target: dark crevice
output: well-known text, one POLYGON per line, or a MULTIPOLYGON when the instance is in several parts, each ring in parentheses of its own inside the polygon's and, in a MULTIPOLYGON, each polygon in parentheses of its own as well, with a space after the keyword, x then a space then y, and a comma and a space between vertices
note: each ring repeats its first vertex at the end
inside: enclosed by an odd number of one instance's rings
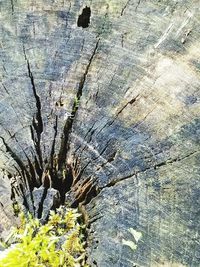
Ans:
POLYGON ((72 170, 70 166, 67 166, 67 169, 66 174, 63 178, 62 180, 62 184, 60 188, 59 189, 61 199, 61 203, 65 204, 64 203, 65 201, 65 197, 66 191, 67 193, 70 189, 72 185, 74 177, 73 178, 72 170))
MULTIPOLYGON (((10 154, 13 159, 18 165, 20 169, 20 171, 15 165, 14 167, 18 173, 22 180, 23 184, 23 187, 21 183, 18 185, 22 193, 23 203, 25 207, 28 211, 29 210, 29 206, 26 199, 26 194, 28 191, 30 194, 30 196, 32 204, 33 204, 33 198, 32 191, 34 187, 35 181, 33 181, 33 178, 31 174, 27 169, 27 168, 22 161, 11 148, 6 142, 4 138, 2 137, 0 137, 2 139, 3 143, 6 148, 7 152, 10 154), (24 188, 26 188, 26 193, 25 192, 24 188)), ((23 152, 25 153, 24 150, 23 152)), ((26 153, 25 155, 27 156, 26 153)), ((27 158, 29 161, 28 157, 27 158)))
MULTIPOLYGON (((82 168, 81 169, 78 174, 73 177, 73 182, 72 187, 76 185, 76 183, 78 183, 81 178, 81 176, 82 176, 84 172, 87 167, 91 162, 89 162, 82 168)), ((87 178, 90 179, 90 178, 91 177, 87 178)))
POLYGON ((29 206, 25 196, 24 190, 24 186, 23 188, 22 184, 18 184, 18 188, 13 185, 12 184, 11 182, 11 199, 13 203, 13 204, 17 203, 16 199, 16 195, 19 196, 20 194, 23 200, 23 204, 27 210, 29 210, 29 206))
MULTIPOLYGON (((42 167, 43 167, 42 153, 40 143, 41 138, 40 131, 38 131, 37 124, 36 120, 35 119, 34 117, 32 123, 33 127, 36 131, 37 138, 32 139, 34 140, 34 142, 35 148, 37 153, 41 168, 42 167)), ((34 136, 34 132, 33 130, 33 134, 34 136)))
POLYGON ((149 170, 157 169, 164 166, 170 165, 174 163, 181 162, 181 161, 186 159, 190 157, 199 152, 200 151, 194 151, 185 156, 181 158, 176 158, 172 159, 156 164, 157 165, 147 167, 143 170, 139 171, 135 171, 132 173, 126 176, 115 179, 114 179, 110 182, 104 186, 99 188, 99 192, 100 192, 105 188, 114 186, 124 180, 136 177, 137 179, 137 175, 143 173, 144 173, 149 170))
POLYGON ((28 160, 29 168, 31 176, 32 186, 31 190, 33 190, 34 187, 36 187, 40 186, 40 180, 39 182, 38 178, 35 168, 29 158, 26 160, 28 160))
POLYGON ((94 223, 100 219, 104 217, 101 215, 98 216, 98 213, 97 216, 96 216, 92 219, 89 221, 89 225, 93 224, 94 223))
POLYGON ((80 14, 78 18, 77 25, 78 27, 87 28, 89 26, 90 22, 91 11, 90 7, 88 7, 86 6, 82 11, 82 12, 81 16, 80 14))
POLYGON ((91 56, 89 60, 88 64, 82 77, 81 78, 78 88, 78 89, 74 102, 72 109, 71 116, 68 118, 64 127, 63 136, 61 141, 61 145, 58 157, 58 169, 61 170, 66 160, 67 153, 69 149, 69 136, 71 132, 74 120, 79 107, 79 102, 81 98, 84 85, 85 85, 86 78, 88 74, 92 61, 97 51, 100 39, 98 39, 98 40, 91 56))
POLYGON ((198 151, 194 151, 182 157, 178 157, 173 159, 169 159, 163 162, 159 163, 155 165, 154 164, 154 169, 156 169, 163 166, 169 165, 174 163, 179 162, 187 158, 190 158, 188 157, 195 155, 193 154, 200 152, 198 151))
POLYGON ((50 171, 51 176, 54 177, 55 175, 56 170, 56 166, 57 162, 56 163, 54 158, 55 156, 55 145, 57 134, 58 128, 57 130, 58 126, 58 116, 56 116, 54 128, 55 133, 54 134, 52 145, 51 153, 50 156, 50 160, 51 164, 50 171))
POLYGON ((38 219, 41 219, 43 210, 43 205, 44 201, 46 198, 48 190, 48 188, 45 188, 40 202, 39 204, 38 211, 38 219))
POLYGON ((97 267, 98 267, 98 265, 96 261, 94 259, 93 264, 97 267))
POLYGON ((13 0, 9 0, 11 1, 11 5, 12 15, 14 14, 14 4, 13 0))
POLYGON ((70 135, 73 123, 73 118, 69 117, 68 118, 66 122, 64 127, 63 134, 61 141, 61 145, 60 150, 58 156, 58 169, 60 170, 62 169, 64 164, 65 164, 67 152, 69 148, 68 139, 69 141, 69 135, 70 135))
POLYGON ((112 120, 106 123, 97 133, 97 135, 101 132, 107 127, 110 127, 115 121, 118 117, 129 104, 131 105, 136 102, 139 96, 138 94, 137 96, 132 99, 126 103, 124 107, 119 110, 119 111, 112 120))
MULTIPOLYGON (((87 178, 82 182, 81 187, 82 189, 87 183, 88 185, 91 181, 91 176, 87 178)), ((81 185, 77 186, 76 187, 76 183, 73 184, 73 189, 76 189, 74 190, 79 189, 77 188, 81 185)))
POLYGON ((103 131, 106 127, 109 127, 115 122, 116 118, 116 117, 110 121, 106 123, 105 124, 97 133, 96 135, 97 135, 103 131))
POLYGON ((43 172, 43 171, 36 156, 35 157, 35 170, 37 174, 39 179, 39 183, 41 184, 42 180, 41 180, 43 172))
POLYGON ((124 7, 123 7, 121 12, 121 16, 123 16, 126 9, 131 0, 128 0, 124 7))
POLYGON ((114 151, 108 158, 107 161, 100 165, 97 169, 97 171, 102 168, 109 163, 110 163, 115 160, 117 152, 118 151, 114 151))
POLYGON ((92 181, 88 181, 84 186, 82 185, 81 184, 75 192, 76 193, 75 197, 75 201, 72 204, 73 209, 74 208, 78 207, 79 202, 80 203, 83 203, 85 200, 87 194, 90 190, 92 186, 93 186, 92 181))
MULTIPOLYGON (((30 208, 26 198, 26 196, 23 192, 23 204, 28 212, 29 209, 30 211, 30 208)), ((20 186, 22 191, 22 189, 23 189, 21 184, 20 186)))
POLYGON ((10 96, 10 94, 8 90, 4 84, 5 83, 1 83, 7 94, 10 96))
POLYGON ((34 144, 35 146, 35 139, 34 134, 34 130, 32 125, 30 125, 31 138, 32 138, 34 144))
POLYGON ((42 185, 44 189, 42 196, 42 197, 39 204, 37 214, 38 212, 38 218, 41 219, 43 210, 43 205, 46 198, 47 197, 48 189, 52 187, 52 182, 51 177, 48 170, 45 170, 42 176, 42 185))
POLYGON ((117 113, 116 117, 118 117, 118 115, 122 113, 125 108, 130 104, 131 106, 134 102, 135 103, 139 96, 139 93, 138 95, 126 103, 123 108, 122 107, 118 113, 117 113))
POLYGON ((108 164, 109 163, 115 160, 117 152, 118 151, 114 151, 111 155, 110 154, 107 160, 108 164))
POLYGON ((43 173, 42 180, 42 186, 47 189, 52 187, 52 182, 51 177, 48 170, 47 170, 43 173))
POLYGON ((109 143, 113 140, 111 139, 109 140, 108 140, 106 144, 102 150, 97 157, 94 158, 93 161, 97 160, 100 156, 101 157, 108 147, 109 143))
POLYGON ((94 181, 90 180, 85 184, 79 186, 76 193, 75 200, 72 204, 71 206, 74 208, 78 207, 78 206, 80 203, 84 205, 88 204, 90 201, 98 195, 98 192, 97 187, 94 181))
POLYGON ((30 175, 26 178, 28 178, 29 188, 30 192, 32 191, 34 187, 38 186, 35 170, 33 165, 27 154, 23 148, 20 144, 15 135, 12 137, 14 137, 17 143, 20 147, 24 154, 28 162, 29 169, 30 175))
POLYGON ((84 200, 84 205, 88 204, 88 202, 89 204, 91 200, 97 196, 99 192, 96 185, 94 184, 93 184, 88 191, 84 200))
POLYGON ((38 96, 37 92, 34 79, 33 74, 31 70, 29 61, 26 55, 25 47, 23 45, 23 49, 24 55, 26 61, 28 73, 28 75, 30 79, 32 87, 34 98, 35 96, 36 106, 37 110, 36 115, 33 119, 31 129, 31 135, 34 142, 36 151, 40 162, 41 167, 43 167, 43 161, 42 157, 41 144, 40 145, 41 139, 41 135, 43 131, 43 123, 41 111, 41 103, 39 95, 38 96), (35 135, 33 129, 34 128, 37 138, 35 138, 35 135))
POLYGON ((86 143, 90 143, 92 139, 92 137, 94 134, 96 130, 97 129, 92 129, 94 130, 91 130, 89 138, 88 137, 88 142, 86 143))
POLYGON ((27 179, 26 179, 27 177, 30 181, 30 176, 25 166, 21 160, 16 154, 10 147, 6 142, 4 138, 0 136, 1 140, 2 138, 3 143, 6 148, 7 152, 10 154, 13 159, 18 165, 20 168, 22 173, 22 175, 25 179, 24 180, 24 182, 28 189, 29 187, 29 185, 27 179), (26 175, 26 178, 25 177, 25 175, 23 175, 24 171, 26 175))
POLYGON ((126 176, 114 179, 110 182, 104 186, 99 189, 101 190, 105 188, 110 187, 111 187, 122 181, 126 180, 127 179, 135 177, 137 174, 136 172, 133 173, 126 176))
MULTIPOLYGON (((20 170, 15 166, 13 166, 16 171, 18 174, 18 175, 23 177, 24 176, 21 170, 21 173, 20 170)), ((12 178, 12 174, 9 173, 8 176, 9 180, 10 179, 12 178)))
POLYGON ((136 12, 141 2, 141 0, 138 0, 138 2, 136 6, 135 10, 136 12))

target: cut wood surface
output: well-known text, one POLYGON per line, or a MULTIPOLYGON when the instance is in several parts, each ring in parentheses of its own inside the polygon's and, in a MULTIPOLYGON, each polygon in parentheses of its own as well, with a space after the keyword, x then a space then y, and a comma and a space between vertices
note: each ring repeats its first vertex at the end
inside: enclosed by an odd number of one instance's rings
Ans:
POLYGON ((199 223, 200 217, 200 72, 200 9, 199 0, 149 0, 100 0, 83 1, 79 0, 39 0, 35 1, 21 0, 0 1, 0 87, 0 214, 1 218, 0 229, 2 233, 16 223, 11 206, 17 194, 24 196, 32 193, 33 189, 45 184, 59 191, 63 202, 65 198, 75 207, 81 205, 88 223, 88 261, 92 266, 105 267, 153 266, 188 266, 195 267, 200 265, 199 223), (128 230, 131 228, 143 235, 137 242, 128 230), (122 240, 129 240, 137 244, 136 250, 132 251, 122 240))

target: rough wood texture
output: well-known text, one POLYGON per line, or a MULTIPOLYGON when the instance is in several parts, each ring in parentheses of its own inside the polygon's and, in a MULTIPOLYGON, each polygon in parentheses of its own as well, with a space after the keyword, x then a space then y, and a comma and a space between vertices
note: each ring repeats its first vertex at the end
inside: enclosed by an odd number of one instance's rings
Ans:
MULTIPOLYGON (((86 207, 89 224, 88 248, 89 260, 92 266, 106 267, 115 266, 199 266, 200 256, 199 233, 200 176, 199 147, 200 119, 200 78, 199 74, 200 66, 200 25, 199 0, 153 0, 149 1, 127 0, 60 1, 40 0, 36 1, 12 0, 0 2, 1 42, 0 137, 0 168, 6 170, 8 177, 19 175, 25 192, 29 192, 43 183, 44 173, 50 173, 53 188, 59 189, 62 199, 67 191, 67 199, 75 205, 82 202, 86 207), (122 244, 122 239, 133 239, 127 230, 131 227, 143 234, 135 253, 122 244), (89 10, 84 14, 85 7, 90 7, 91 16, 88 22, 89 10), (24 184, 29 179, 30 186, 24 184)), ((1 191, 0 202, 4 205, 9 187, 7 182, 6 191, 1 191)))

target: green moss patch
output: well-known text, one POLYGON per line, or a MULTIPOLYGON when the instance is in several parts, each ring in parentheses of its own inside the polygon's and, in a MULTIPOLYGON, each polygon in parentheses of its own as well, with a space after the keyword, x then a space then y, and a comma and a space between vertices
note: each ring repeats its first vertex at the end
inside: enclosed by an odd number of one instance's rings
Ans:
POLYGON ((47 223, 42 225, 40 221, 30 215, 24 217, 24 214, 20 214, 20 225, 18 228, 14 228, 9 238, 6 242, 7 248, 4 252, 5 256, 0 259, 0 267, 83 267, 88 267, 85 261, 86 256, 85 251, 85 245, 83 232, 84 226, 79 223, 79 219, 80 215, 77 210, 63 207, 61 207, 55 211, 51 211, 47 223))

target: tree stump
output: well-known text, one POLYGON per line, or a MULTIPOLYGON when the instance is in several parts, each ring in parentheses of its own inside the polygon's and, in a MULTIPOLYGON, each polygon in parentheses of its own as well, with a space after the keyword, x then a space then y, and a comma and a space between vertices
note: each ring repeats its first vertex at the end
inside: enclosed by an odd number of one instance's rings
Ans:
POLYGON ((1 233, 15 223, 12 205, 20 195, 23 200, 23 204, 34 213, 33 191, 43 186, 45 192, 42 196, 44 202, 49 188, 59 191, 61 204, 66 200, 74 207, 79 205, 83 210, 88 223, 88 262, 93 266, 106 267, 153 266, 199 266, 200 254, 199 238, 200 168, 199 160, 200 106, 200 71, 199 23, 200 19, 199 0, 166 1, 118 0, 69 1, 43 0, 34 1, 22 0, 0 1, 1 18, 1 49, 0 134, 0 194, 1 233), (143 234, 138 243, 129 232, 130 228, 143 234), (133 251, 123 243, 123 239, 137 243, 137 249, 133 251))

